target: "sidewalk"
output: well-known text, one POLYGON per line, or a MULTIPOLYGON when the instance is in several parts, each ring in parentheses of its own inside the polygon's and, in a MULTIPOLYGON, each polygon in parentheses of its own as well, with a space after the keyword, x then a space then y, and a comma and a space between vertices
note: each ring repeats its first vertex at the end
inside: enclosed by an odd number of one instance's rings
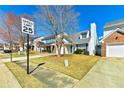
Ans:
POLYGON ((21 88, 21 87, 19 83, 15 77, 9 70, 5 65, 6 64, 0 63, 0 88, 21 88))
MULTIPOLYGON (((13 74, 6 66, 4 63, 6 62, 10 62, 10 58, 6 58, 8 59, 0 59, 0 88, 21 88, 21 87, 15 76, 13 74)), ((52 55, 54 54, 44 54, 42 55, 30 56, 30 60, 32 58, 44 57, 45 56, 52 55)), ((28 59, 26 58, 28 57, 16 57, 18 58, 13 58, 13 61, 24 60, 28 59)))
MULTIPOLYGON (((41 55, 29 56, 29 59, 35 58, 48 56, 51 55, 56 55, 54 54, 39 54, 41 55)), ((23 57, 13 57, 12 60, 13 61, 26 60, 27 58, 27 56, 23 57)), ((4 59, 0 59, 0 61, 5 62, 3 63, 7 62, 10 62, 10 58, 6 58, 4 59)))

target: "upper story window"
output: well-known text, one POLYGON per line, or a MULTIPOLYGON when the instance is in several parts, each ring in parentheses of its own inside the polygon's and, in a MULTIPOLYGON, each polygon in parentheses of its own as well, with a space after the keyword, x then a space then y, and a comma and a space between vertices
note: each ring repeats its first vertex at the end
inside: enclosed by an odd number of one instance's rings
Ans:
POLYGON ((82 38, 86 38, 86 33, 83 33, 82 36, 82 38))
POLYGON ((87 33, 82 33, 79 38, 80 39, 86 38, 87 33))

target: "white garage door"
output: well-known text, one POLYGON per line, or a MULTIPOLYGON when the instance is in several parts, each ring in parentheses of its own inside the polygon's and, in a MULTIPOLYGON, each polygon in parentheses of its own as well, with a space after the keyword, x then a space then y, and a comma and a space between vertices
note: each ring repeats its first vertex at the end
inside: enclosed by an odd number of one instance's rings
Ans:
POLYGON ((107 57, 124 57, 124 44, 110 44, 112 45, 107 45, 106 54, 107 57))

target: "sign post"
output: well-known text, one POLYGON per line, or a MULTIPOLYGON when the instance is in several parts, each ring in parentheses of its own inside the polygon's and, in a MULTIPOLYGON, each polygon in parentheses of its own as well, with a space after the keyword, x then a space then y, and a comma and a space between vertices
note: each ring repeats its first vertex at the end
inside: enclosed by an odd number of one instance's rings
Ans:
POLYGON ((29 67, 29 35, 34 35, 34 22, 24 18, 22 18, 22 32, 27 34, 27 74, 30 74, 29 67))
POLYGON ((30 74, 29 67, 29 34, 27 34, 27 74, 30 74))

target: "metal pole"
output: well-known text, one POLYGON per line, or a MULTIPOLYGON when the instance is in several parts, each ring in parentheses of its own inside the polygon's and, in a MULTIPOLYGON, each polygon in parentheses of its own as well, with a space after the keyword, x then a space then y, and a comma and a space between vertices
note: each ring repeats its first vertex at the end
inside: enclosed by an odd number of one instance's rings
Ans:
POLYGON ((27 34, 27 74, 30 74, 29 69, 29 34, 27 34))
MULTIPOLYGON (((11 56, 10 59, 12 63, 12 52, 10 53, 10 56, 11 56)), ((11 50, 12 51, 12 50, 11 50)))
POLYGON ((12 40, 10 43, 10 53, 11 51, 10 56, 10 60, 12 63, 12 40))

